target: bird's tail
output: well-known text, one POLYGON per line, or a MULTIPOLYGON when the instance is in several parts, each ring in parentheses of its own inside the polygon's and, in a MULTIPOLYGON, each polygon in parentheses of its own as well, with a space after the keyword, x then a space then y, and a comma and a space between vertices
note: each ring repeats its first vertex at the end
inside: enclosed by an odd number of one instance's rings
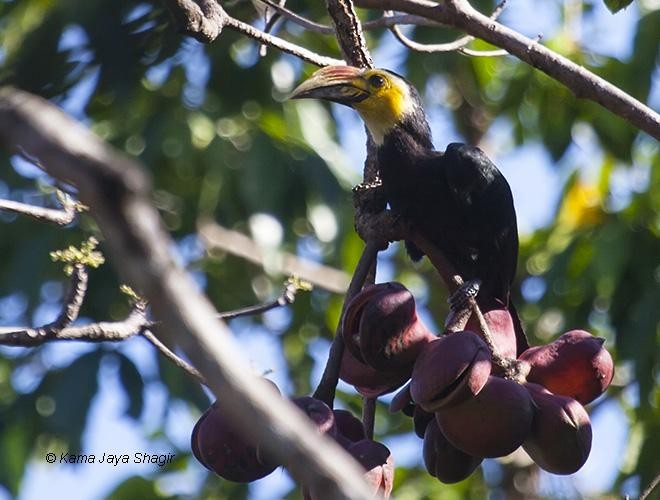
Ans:
POLYGON ((529 343, 518 314, 516 309, 511 299, 509 297, 508 306, 508 310, 511 316, 513 323, 516 336, 516 349, 518 357, 523 351, 529 348, 529 343))

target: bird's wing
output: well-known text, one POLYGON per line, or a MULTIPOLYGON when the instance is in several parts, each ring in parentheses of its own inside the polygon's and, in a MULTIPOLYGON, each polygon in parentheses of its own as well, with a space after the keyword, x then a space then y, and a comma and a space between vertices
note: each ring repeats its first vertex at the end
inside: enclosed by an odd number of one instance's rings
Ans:
POLYGON ((506 180, 498 169, 480 149, 466 144, 454 143, 448 146, 443 156, 443 163, 448 190, 451 195, 459 213, 465 214, 467 218, 465 226, 473 229, 473 233, 466 237, 478 243, 480 253, 478 257, 484 266, 495 266, 499 269, 488 269, 496 275, 493 291, 498 298, 508 302, 508 291, 515 274, 518 252, 518 238, 516 217, 511 190, 506 180))

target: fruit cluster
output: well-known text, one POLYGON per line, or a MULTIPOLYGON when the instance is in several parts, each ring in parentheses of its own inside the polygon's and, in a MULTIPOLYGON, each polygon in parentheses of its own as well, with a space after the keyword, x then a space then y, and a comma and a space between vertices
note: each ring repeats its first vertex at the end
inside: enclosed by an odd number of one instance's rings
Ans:
MULTIPOLYGON (((228 419, 223 415, 221 407, 215 402, 199 419, 192 432, 191 445, 194 456, 207 468, 225 479, 235 482, 247 483, 263 478, 275 470, 279 464, 269 458, 259 443, 253 444, 247 441, 233 429, 228 419)), ((393 458, 389 450, 382 444, 367 438, 361 421, 348 411, 339 409, 331 409, 320 400, 310 397, 299 397, 291 399, 293 403, 306 414, 319 433, 331 437, 362 465, 366 482, 371 486, 374 496, 378 494, 385 498, 389 497, 393 487, 394 469, 393 458)), ((303 495, 306 500, 313 500, 324 496, 304 486, 303 495)))
POLYGON ((448 332, 438 337, 429 331, 417 316, 413 295, 399 283, 385 283, 365 288, 348 306, 343 321, 343 332, 346 348, 341 376, 365 396, 372 397, 392 391, 411 380, 394 398, 391 405, 393 411, 402 410, 413 418, 415 433, 424 440, 423 457, 428 471, 442 482, 451 483, 466 479, 484 459, 507 455, 521 446, 541 468, 556 474, 571 474, 583 466, 590 452, 592 435, 589 417, 583 406, 604 392, 613 378, 613 362, 601 339, 581 330, 569 331, 550 344, 527 349, 516 358, 516 334, 510 314, 506 309, 494 309, 484 314, 491 338, 491 349, 481 336, 471 331, 448 332), (516 365, 516 377, 511 377, 503 360, 516 365))
MULTIPOLYGON (((484 319, 489 331, 487 340, 469 330, 434 335, 418 318, 412 293, 399 283, 384 283, 364 288, 348 305, 342 318, 342 333, 345 347, 339 377, 352 385, 366 398, 374 398, 403 387, 392 400, 391 409, 412 417, 415 432, 423 441, 423 459, 429 473, 444 483, 458 482, 468 477, 485 458, 505 456, 521 446, 540 467, 555 474, 571 474, 583 466, 590 452, 592 435, 589 417, 583 406, 604 392, 613 378, 613 362, 601 339, 581 330, 569 331, 550 344, 527 349, 516 358, 516 335, 512 318, 506 309, 495 309, 485 312, 484 319)), ((231 481, 250 482, 270 474, 278 465, 265 456, 259 444, 249 444, 234 431, 215 403, 201 416, 192 433, 192 450, 197 459, 210 470, 231 481)), ((324 402, 310 397, 299 397, 292 400, 309 418, 320 432, 333 438, 361 463, 373 491, 387 498, 391 492, 394 474, 392 456, 384 445, 366 438, 362 423, 348 411, 329 408, 324 402)), ((312 499, 321 496, 304 487, 305 498, 312 499)))

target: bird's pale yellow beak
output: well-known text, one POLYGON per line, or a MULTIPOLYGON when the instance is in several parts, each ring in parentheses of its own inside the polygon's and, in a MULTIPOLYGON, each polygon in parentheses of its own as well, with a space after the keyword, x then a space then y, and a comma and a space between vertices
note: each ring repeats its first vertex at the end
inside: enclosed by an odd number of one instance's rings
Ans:
POLYGON ((290 99, 315 98, 335 102, 349 106, 362 101, 370 96, 367 84, 362 75, 363 71, 358 68, 350 66, 341 66, 328 66, 318 70, 296 88, 289 97, 290 99))

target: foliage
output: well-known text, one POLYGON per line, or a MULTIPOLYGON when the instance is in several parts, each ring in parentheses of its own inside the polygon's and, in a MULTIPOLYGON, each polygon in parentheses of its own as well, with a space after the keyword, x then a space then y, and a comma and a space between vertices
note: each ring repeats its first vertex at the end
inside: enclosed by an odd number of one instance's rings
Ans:
MULTIPOLYGON (((350 124, 351 117, 313 102, 283 102, 289 90, 310 68, 272 49, 261 59, 256 44, 228 31, 208 47, 176 34, 160 2, 103 2, 25 0, 0 2, 0 80, 51 99, 87 123, 102 138, 140 160, 151 171, 155 202, 187 266, 219 310, 228 310, 274 297, 283 279, 229 254, 201 252, 195 233, 198 220, 210 217, 225 226, 253 234, 259 231, 257 214, 268 214, 282 231, 281 248, 351 272, 362 248, 353 228, 350 186, 359 179, 360 157, 342 154, 333 115, 350 124)), ((656 473, 660 434, 659 356, 660 304, 660 161, 655 143, 597 105, 577 99, 561 85, 513 58, 467 58, 456 53, 435 55, 397 52, 387 31, 368 32, 368 40, 380 63, 399 67, 423 92, 430 116, 449 118, 455 135, 486 147, 499 137, 492 131, 504 128, 513 147, 540 142, 566 179, 562 200, 551 223, 523 238, 517 283, 524 292, 516 298, 533 342, 544 342, 570 328, 584 328, 607 338, 619 371, 609 397, 625 408, 630 429, 626 459, 611 490, 615 496, 636 476, 642 488, 656 473), (584 135, 593 139, 596 151, 589 165, 575 165, 574 157, 584 135)), ((76 452, 85 449, 83 435, 104 363, 116 363, 119 383, 127 396, 126 416, 141 426, 148 393, 164 385, 169 408, 181 402, 196 415, 209 404, 205 392, 162 357, 151 374, 121 347, 100 345, 60 364, 49 362, 50 346, 29 350, 2 348, 0 373, 0 483, 11 495, 20 492, 27 465, 54 448, 76 452)), ((0 322, 16 324, 37 321, 61 299, 62 272, 48 258, 49 250, 68 247, 92 235, 104 244, 94 222, 84 213, 77 225, 63 229, 0 213, 2 236, 0 240, 0 322)), ((342 298, 319 289, 298 296, 285 314, 232 321, 231 326, 243 338, 264 330, 281 344, 291 395, 311 392, 316 361, 311 351, 327 345, 338 320, 342 298)), ((561 17, 557 31, 544 39, 550 47, 599 74, 644 102, 649 98, 657 53, 658 11, 649 11, 643 2, 633 7, 638 13, 629 57, 621 58, 587 49, 571 26, 575 12, 552 3, 561 17)), ((492 464, 466 482, 452 486, 442 486, 413 464, 397 470, 396 498, 474 498, 484 496, 486 489, 513 488, 513 472, 536 473, 518 463, 492 464)), ((384 269, 414 290, 439 326, 446 314, 445 293, 429 265, 412 266, 398 246, 383 257, 384 269)), ((18 159, 3 157, 0 195, 35 203, 50 203, 55 195, 52 181, 18 159)), ((122 318, 128 307, 109 264, 93 272, 82 314, 89 318, 122 318)), ((282 35, 323 54, 339 56, 334 40, 286 24, 282 35)), ((162 495, 155 482, 173 469, 145 478, 131 477, 111 494, 117 498, 162 495)), ((248 489, 209 477, 197 493, 200 497, 242 498, 248 489)), ((379 407, 376 434, 391 437, 410 432, 410 422, 379 407)), ((445 28, 414 28, 417 42, 449 41, 456 34, 445 28)), ((316 20, 330 22, 321 3, 294 1, 289 7, 316 20)), ((251 3, 239 1, 225 6, 240 19, 258 19, 251 3)), ((342 403, 357 411, 360 402, 348 389, 341 394, 342 403)), ((576 2, 585 24, 597 5, 576 2)), ((167 410, 153 438, 166 436, 167 410)), ((631 3, 605 1, 613 13, 631 3)), ((494 7, 489 1, 475 3, 485 12, 494 7)), ((190 452, 173 444, 180 456, 190 452)), ((448 141, 436 136, 438 147, 448 141)))

